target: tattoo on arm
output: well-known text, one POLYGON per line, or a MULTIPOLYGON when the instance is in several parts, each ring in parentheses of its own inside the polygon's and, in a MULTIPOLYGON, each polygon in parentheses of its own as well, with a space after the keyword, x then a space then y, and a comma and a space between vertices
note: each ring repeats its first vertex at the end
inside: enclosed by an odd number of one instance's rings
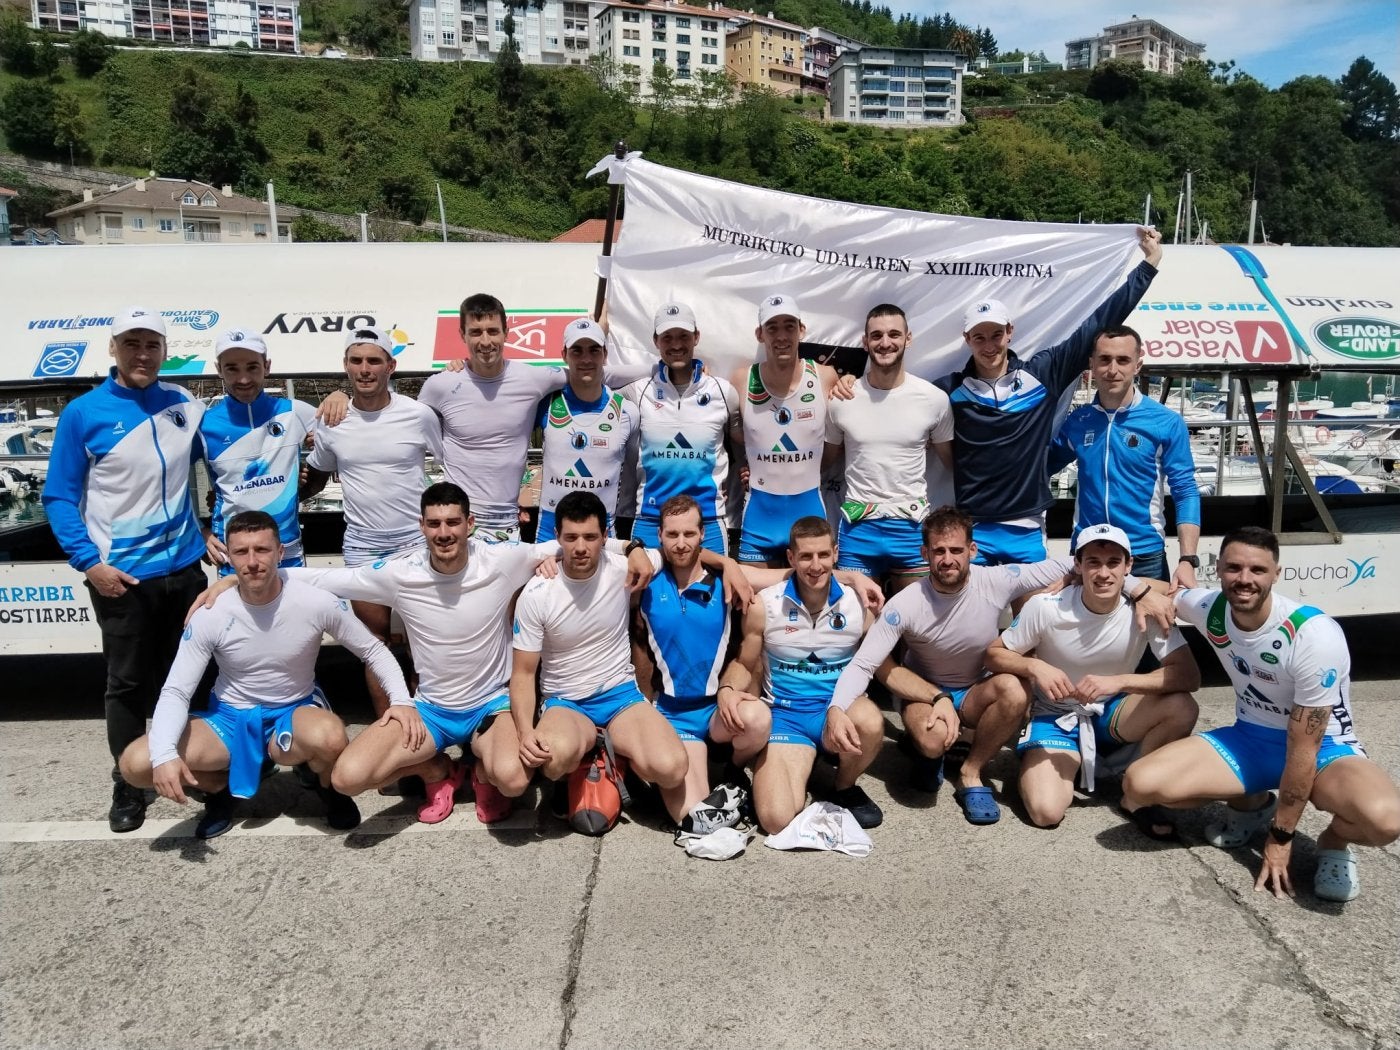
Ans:
POLYGON ((1300 793, 1289 789, 1280 788, 1280 803, 1285 807, 1302 804, 1308 801, 1309 795, 1300 793))
POLYGON ((1290 721, 1301 722, 1304 732, 1310 736, 1319 736, 1324 734, 1330 718, 1331 708, 1314 706, 1308 707, 1296 705, 1290 713, 1290 721))

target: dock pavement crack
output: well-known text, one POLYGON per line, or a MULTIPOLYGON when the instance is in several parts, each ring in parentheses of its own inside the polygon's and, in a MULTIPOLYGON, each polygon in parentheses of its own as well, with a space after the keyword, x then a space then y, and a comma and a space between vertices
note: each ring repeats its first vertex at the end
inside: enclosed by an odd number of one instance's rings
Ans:
POLYGON ((573 927, 566 970, 566 980, 561 994, 562 1024, 557 1050, 567 1050, 572 1036, 572 1029, 576 1011, 575 994, 587 933, 592 900, 600 869, 603 838, 595 839, 591 866, 585 882, 580 908, 573 927))

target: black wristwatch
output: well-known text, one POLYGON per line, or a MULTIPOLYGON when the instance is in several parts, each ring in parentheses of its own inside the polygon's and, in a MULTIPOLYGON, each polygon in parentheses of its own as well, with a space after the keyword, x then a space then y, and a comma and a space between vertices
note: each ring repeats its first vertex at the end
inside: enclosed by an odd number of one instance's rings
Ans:
POLYGON ((1275 824, 1271 824, 1268 830, 1269 835, 1274 842, 1281 845, 1286 845, 1291 843, 1296 835, 1296 831, 1287 831, 1275 824))
POLYGON ((1199 570, 1200 566, 1200 559, 1198 555, 1192 554, 1184 554, 1179 557, 1178 562, 1183 562, 1187 564, 1194 570, 1199 570))
POLYGON ((624 555, 629 556, 635 551, 641 549, 645 549, 647 545, 644 541, 638 538, 632 538, 625 548, 624 555))

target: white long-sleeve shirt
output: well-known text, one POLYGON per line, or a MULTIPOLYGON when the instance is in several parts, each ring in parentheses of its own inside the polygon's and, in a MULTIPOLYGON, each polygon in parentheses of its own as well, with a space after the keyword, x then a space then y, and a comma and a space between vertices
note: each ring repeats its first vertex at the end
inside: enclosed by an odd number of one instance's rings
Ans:
POLYGON ((242 708, 290 703, 310 695, 315 687, 315 665, 324 633, 330 635, 367 663, 394 703, 410 703, 403 674, 389 650, 356 618, 346 602, 326 592, 297 581, 284 579, 280 595, 265 605, 246 605, 236 588, 220 595, 212 608, 201 608, 188 624, 156 706, 149 737, 151 760, 154 767, 178 757, 177 743, 187 723, 190 702, 212 655, 219 669, 213 691, 221 704, 242 708))

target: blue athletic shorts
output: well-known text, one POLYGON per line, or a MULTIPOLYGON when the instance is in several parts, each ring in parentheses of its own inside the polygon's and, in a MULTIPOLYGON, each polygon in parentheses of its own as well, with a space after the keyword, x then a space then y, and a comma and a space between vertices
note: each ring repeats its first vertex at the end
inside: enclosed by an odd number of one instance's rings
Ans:
POLYGON ((999 522, 976 522, 972 534, 979 551, 972 563, 982 565, 1027 564, 1045 560, 1047 556, 1042 528, 1037 527, 1015 526, 999 522))
MULTIPOLYGON (((1200 734, 1218 753, 1243 785, 1246 795, 1279 788, 1285 763, 1287 731, 1241 722, 1200 734)), ((1336 759, 1349 756, 1365 757, 1365 753, 1359 744, 1343 743, 1331 737, 1324 737, 1316 761, 1318 773, 1336 759)))
POLYGON ((821 742, 828 708, 824 705, 817 707, 796 707, 774 702, 771 708, 772 722, 768 743, 805 745, 823 751, 821 742))
POLYGON ((841 520, 837 569, 861 571, 875 580, 891 574, 927 574, 929 567, 922 553, 922 540, 920 523, 900 518, 867 519, 854 524, 841 520))
MULTIPOLYGON (((967 693, 979 682, 986 679, 985 677, 972 685, 961 687, 950 687, 933 683, 938 691, 946 693, 951 697, 955 711, 961 712, 967 693)), ((906 705, 903 701, 897 701, 897 708, 902 715, 903 710, 906 705)))
POLYGON ((580 713, 598 727, 606 727, 621 712, 637 703, 645 703, 646 699, 638 688, 634 679, 629 679, 624 682, 587 699, 576 701, 555 696, 544 700, 542 710, 547 711, 555 707, 563 707, 580 713))
MULTIPOLYGON (((1061 728, 1055 720, 1063 715, 1047 714, 1038 714, 1033 716, 1023 731, 1016 746, 1018 754, 1038 749, 1079 752, 1079 737, 1081 722, 1068 730, 1061 728)), ((1113 732, 1113 724, 1121 704, 1127 694, 1120 693, 1107 703, 1103 712, 1091 717, 1098 752, 1104 754, 1125 742, 1113 732)))
POLYGON ((808 516, 826 518, 826 511, 819 487, 803 493, 790 495, 776 495, 758 490, 751 490, 744 516, 737 560, 748 563, 785 562, 792 524, 800 518, 808 516))
POLYGON ((508 711, 510 707, 509 695, 502 694, 480 705, 466 710, 460 710, 443 707, 421 697, 414 700, 415 706, 433 739, 439 752, 454 744, 468 746, 471 738, 486 718, 508 711))
POLYGON ((717 710, 717 701, 715 697, 672 697, 663 693, 657 697, 656 708, 672 726, 682 741, 704 741, 708 738, 711 721, 717 710))
MULTIPOLYGON (((703 547, 722 556, 727 556, 726 530, 716 518, 703 521, 704 532, 703 547)), ((634 521, 631 538, 641 540, 650 548, 659 549, 659 518, 639 518, 634 521)))
POLYGON ((216 695, 211 693, 209 710, 191 713, 191 718, 205 721, 225 745, 230 757, 228 789, 237 798, 251 798, 256 794, 260 783, 263 760, 269 756, 269 743, 274 742, 281 751, 289 750, 293 740, 293 712, 301 707, 316 706, 329 710, 329 704, 318 688, 308 696, 290 703, 242 708, 221 703, 216 695))

